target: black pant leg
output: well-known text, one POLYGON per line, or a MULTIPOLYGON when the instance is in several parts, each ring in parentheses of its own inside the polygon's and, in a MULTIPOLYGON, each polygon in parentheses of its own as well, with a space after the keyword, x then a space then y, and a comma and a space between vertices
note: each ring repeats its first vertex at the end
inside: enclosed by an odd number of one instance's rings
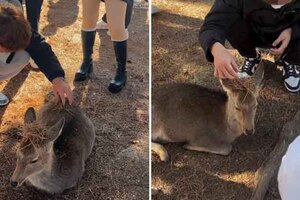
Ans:
POLYGON ((251 58, 256 56, 256 47, 261 46, 261 42, 252 29, 252 27, 247 22, 243 20, 239 20, 230 27, 226 34, 226 38, 233 47, 238 50, 238 51, 242 56, 251 58))
POLYGON ((251 58, 256 56, 256 48, 253 36, 253 32, 251 29, 250 25, 249 25, 244 21, 240 20, 233 24, 229 29, 226 34, 227 35, 227 39, 232 46, 236 49, 237 49, 240 54, 245 57, 249 57, 251 58))
POLYGON ((43 0, 26 0, 26 10, 27 18, 31 25, 32 29, 38 31, 39 25, 40 15, 43 2, 43 0))
POLYGON ((289 45, 285 51, 282 57, 283 59, 284 60, 291 64, 300 65, 300 40, 294 40, 290 41, 289 45))
POLYGON ((126 29, 129 25, 131 20, 133 10, 133 6, 134 4, 133 0, 127 0, 127 7, 126 12, 125 25, 126 29))

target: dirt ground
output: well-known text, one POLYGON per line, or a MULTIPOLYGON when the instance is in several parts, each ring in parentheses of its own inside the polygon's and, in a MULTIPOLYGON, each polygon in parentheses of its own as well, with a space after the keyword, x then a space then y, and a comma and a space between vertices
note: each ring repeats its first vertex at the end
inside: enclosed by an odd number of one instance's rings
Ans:
MULTIPOLYGON (((51 90, 51 85, 46 79, 43 74, 26 68, 16 77, 8 81, 1 82, 0 89, 11 99, 11 103, 6 107, 0 108, 0 153, 1 157, 0 168, 0 199, 13 200, 79 199, 83 200, 92 199, 147 199, 149 178, 148 171, 148 87, 149 83, 148 76, 148 37, 147 4, 141 3, 136 6, 130 27, 128 71, 128 83, 124 91, 119 94, 113 95, 107 91, 108 84, 115 72, 112 43, 105 31, 100 32, 96 40, 94 51, 94 57, 95 73, 92 79, 82 83, 73 85, 73 77, 81 62, 82 56, 81 50, 80 27, 82 19, 81 14, 81 2, 77 0, 54 0, 50 1, 44 1, 40 32, 47 37, 48 41, 52 46, 66 72, 66 80, 73 86, 76 102, 92 120, 96 128, 96 139, 93 151, 86 164, 86 171, 77 187, 66 192, 60 196, 53 196, 47 195, 25 186, 15 189, 10 188, 9 179, 13 172, 16 160, 15 153, 21 138, 20 134, 22 130, 23 118, 26 109, 31 106, 37 109, 42 105, 46 96, 51 90)), ((103 5, 100 12, 103 13, 103 5)))
MULTIPOLYGON (((175 144, 165 145, 171 157, 168 163, 159 162, 156 155, 152 162, 152 183, 154 187, 161 189, 160 193, 153 198, 159 200, 172 199, 235 200, 245 200, 250 198, 254 185, 253 181, 255 172, 272 150, 276 143, 280 132, 284 124, 293 118, 295 114, 300 108, 300 94, 289 94, 283 86, 280 70, 271 66, 266 69, 265 84, 260 94, 258 110, 256 120, 256 133, 251 136, 243 136, 234 142, 232 153, 227 157, 185 150, 175 144)), ((153 4, 157 6, 162 12, 153 16, 152 25, 152 70, 153 88, 157 85, 172 82, 191 82, 211 88, 221 88, 218 80, 213 77, 213 65, 207 62, 198 41, 199 31, 204 18, 210 8, 212 0, 153 0, 153 4)), ((275 179, 267 195, 266 200, 280 199, 275 179)), ((240 63, 241 58, 233 51, 240 63)))

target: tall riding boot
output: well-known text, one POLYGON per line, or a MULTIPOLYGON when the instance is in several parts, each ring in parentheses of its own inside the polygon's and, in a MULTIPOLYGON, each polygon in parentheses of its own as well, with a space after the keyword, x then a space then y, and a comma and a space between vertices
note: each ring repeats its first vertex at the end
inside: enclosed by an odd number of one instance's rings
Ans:
POLYGON ((93 70, 93 59, 92 61, 93 48, 95 39, 96 31, 83 31, 82 29, 81 33, 82 41, 83 60, 83 61, 80 67, 80 69, 76 72, 74 80, 76 82, 83 81, 87 79, 92 72, 93 70))
POLYGON ((114 49, 116 58, 117 66, 116 74, 114 78, 110 83, 108 89, 111 93, 117 93, 121 91, 126 84, 127 78, 126 70, 127 54, 127 40, 120 42, 113 42, 114 49))

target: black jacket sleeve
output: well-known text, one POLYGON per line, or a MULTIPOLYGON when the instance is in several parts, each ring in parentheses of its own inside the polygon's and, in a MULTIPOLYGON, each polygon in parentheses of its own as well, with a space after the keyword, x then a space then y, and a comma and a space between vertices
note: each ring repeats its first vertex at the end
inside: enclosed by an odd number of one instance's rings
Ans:
POLYGON ((45 75, 49 81, 51 81, 55 78, 60 77, 64 77, 65 75, 64 71, 61 66, 61 65, 58 60, 51 47, 40 34, 33 30, 32 29, 32 34, 31 41, 29 45, 26 49, 26 50, 30 55, 31 57, 39 67, 39 68, 45 75))
POLYGON ((226 37, 226 32, 231 25, 238 20, 242 18, 242 0, 215 0, 214 4, 208 14, 205 18, 203 26, 201 27, 199 36, 201 45, 205 53, 207 60, 211 62, 213 61, 213 56, 210 50, 211 46, 216 42, 219 42, 224 45, 226 37))

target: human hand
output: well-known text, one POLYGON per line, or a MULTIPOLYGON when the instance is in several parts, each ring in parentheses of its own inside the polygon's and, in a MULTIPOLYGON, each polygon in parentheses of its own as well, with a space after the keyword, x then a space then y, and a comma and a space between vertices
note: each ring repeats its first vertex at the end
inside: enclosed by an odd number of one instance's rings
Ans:
POLYGON ((290 28, 288 28, 281 32, 281 33, 277 39, 271 44, 276 48, 271 48, 270 51, 272 54, 277 55, 283 54, 283 53, 288 46, 291 39, 292 29, 290 28), (280 46, 278 47, 276 47, 276 46, 280 44, 280 46))
POLYGON ((72 104, 74 99, 73 96, 70 86, 66 83, 62 77, 58 77, 52 80, 53 87, 53 91, 55 95, 57 101, 60 101, 61 99, 62 104, 65 105, 66 99, 67 98, 69 102, 69 104, 72 104))
POLYGON ((214 57, 214 64, 215 68, 214 75, 222 79, 233 79, 238 78, 237 74, 238 70, 239 72, 238 67, 233 57, 229 52, 221 43, 217 42, 215 43, 214 43, 211 49, 211 51, 214 57))

